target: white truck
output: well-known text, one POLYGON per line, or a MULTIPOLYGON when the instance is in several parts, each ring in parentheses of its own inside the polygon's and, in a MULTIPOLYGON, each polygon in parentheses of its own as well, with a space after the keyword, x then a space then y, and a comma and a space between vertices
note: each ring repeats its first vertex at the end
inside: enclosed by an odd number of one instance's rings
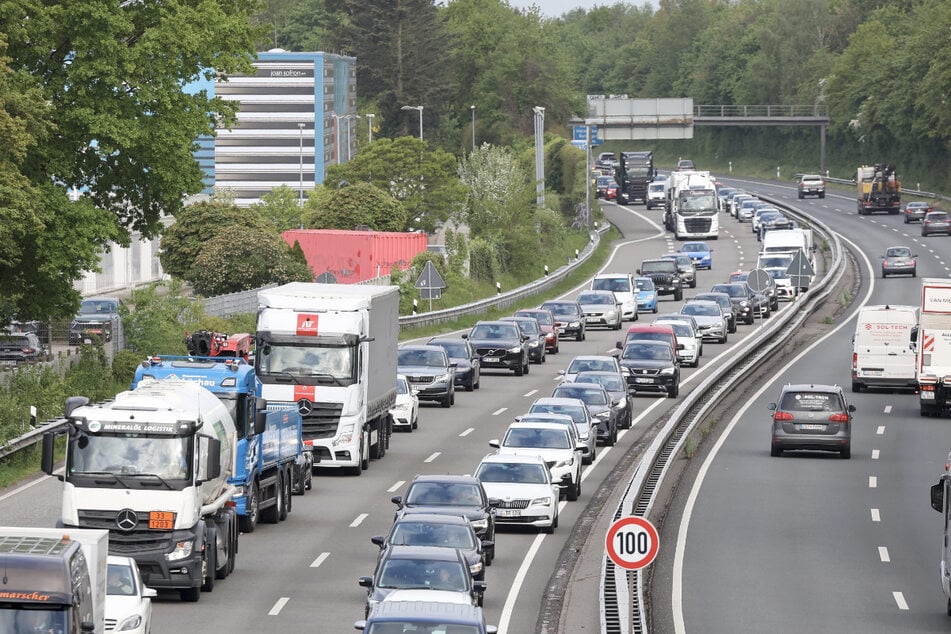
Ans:
POLYGON ((951 474, 948 466, 951 462, 951 454, 949 454, 945 466, 945 470, 941 475, 937 483, 931 486, 930 493, 932 508, 942 514, 942 535, 941 558, 939 572, 941 586, 944 594, 947 598, 946 609, 947 614, 951 617, 951 474))
POLYGON ((921 416, 939 416, 951 403, 951 280, 939 278, 924 278, 922 282, 921 307, 916 349, 918 357, 917 378, 921 416))
POLYGON ((88 633, 103 634, 105 630, 105 611, 108 532, 104 530, 57 529, 18 527, 0 527, 0 561, 2 565, 2 583, 0 587, 0 633, 88 633))
MULTIPOLYGON (((216 579, 223 579, 234 569, 239 533, 237 516, 231 500, 236 488, 227 482, 234 469, 236 432, 231 415, 216 395, 195 383, 176 379, 149 380, 103 404, 90 405, 84 396, 67 399, 65 432, 67 436, 65 474, 57 477, 64 482, 60 523, 67 530, 77 527, 109 530, 111 554, 134 557, 147 587, 179 591, 182 600, 198 601, 201 590, 213 591, 216 579)), ((56 431, 43 436, 42 470, 53 475, 56 431)))
POLYGON ((851 379, 853 392, 860 392, 866 388, 873 387, 897 389, 917 388, 915 337, 917 332, 919 308, 915 306, 887 305, 863 306, 859 312, 852 341, 853 345, 851 379))
POLYGON ((717 239, 719 230, 719 201, 715 183, 709 172, 690 171, 672 172, 665 182, 666 213, 665 224, 668 230, 672 231, 677 240, 696 239, 717 239))
POLYGON ((359 475, 368 468, 370 458, 379 459, 385 455, 393 425, 390 413, 396 398, 399 298, 398 287, 307 283, 295 282, 259 292, 255 365, 259 394, 270 404, 289 404, 295 406, 302 416, 304 444, 311 446, 319 467, 343 468, 353 475, 359 475))

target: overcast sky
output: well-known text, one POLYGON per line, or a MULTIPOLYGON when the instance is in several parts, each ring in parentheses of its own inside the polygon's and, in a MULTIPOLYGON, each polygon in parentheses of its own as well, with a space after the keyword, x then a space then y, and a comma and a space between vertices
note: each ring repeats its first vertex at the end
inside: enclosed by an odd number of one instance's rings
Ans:
MULTIPOLYGON (((592 9, 596 6, 612 6, 619 3, 619 0, 508 0, 509 5, 516 8, 528 8, 534 5, 538 6, 542 15, 546 17, 558 17, 576 8, 592 9)), ((625 0, 623 4, 631 4, 637 6, 648 4, 657 7, 657 0, 625 0)))

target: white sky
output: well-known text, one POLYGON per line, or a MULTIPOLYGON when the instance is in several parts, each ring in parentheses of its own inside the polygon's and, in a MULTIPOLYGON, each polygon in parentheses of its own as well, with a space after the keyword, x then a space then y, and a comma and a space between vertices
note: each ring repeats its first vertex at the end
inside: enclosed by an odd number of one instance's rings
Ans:
MULTIPOLYGON (((509 5, 516 8, 529 8, 534 5, 538 6, 542 15, 546 17, 558 17, 576 8, 592 9, 596 6, 612 6, 622 2, 622 0, 507 0, 509 5)), ((638 6, 648 4, 657 7, 657 0, 623 0, 623 3, 638 6)))

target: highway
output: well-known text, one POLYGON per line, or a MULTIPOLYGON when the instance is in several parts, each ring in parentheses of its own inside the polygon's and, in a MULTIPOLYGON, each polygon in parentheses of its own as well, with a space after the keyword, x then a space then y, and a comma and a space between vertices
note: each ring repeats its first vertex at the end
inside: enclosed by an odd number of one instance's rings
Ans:
POLYGON ((849 392, 854 311, 862 304, 919 304, 920 280, 904 277, 881 278, 881 255, 887 246, 908 245, 918 256, 918 277, 948 277, 951 240, 944 236, 921 237, 919 224, 904 224, 902 216, 857 216, 853 197, 846 192, 830 190, 825 199, 796 200, 795 186, 770 186, 728 179, 726 183, 785 200, 831 226, 855 250, 863 279, 854 305, 827 327, 822 340, 803 347, 796 357, 755 389, 755 393, 720 424, 724 432, 712 449, 693 459, 692 477, 683 479, 660 535, 663 553, 654 570, 652 614, 655 632, 946 632, 950 623, 938 576, 942 530, 942 517, 930 508, 928 490, 945 467, 951 445, 947 420, 919 417, 917 396, 911 393, 849 392), (856 410, 850 461, 819 452, 797 452, 772 459, 769 454, 770 414, 767 408, 784 383, 837 383, 844 386, 856 410))
MULTIPOLYGON (((322 473, 306 497, 294 497, 291 517, 279 526, 262 525, 252 534, 242 536, 236 571, 196 604, 180 603, 176 595, 162 595, 155 601, 154 632, 193 631, 351 631, 353 622, 362 617, 365 591, 357 585, 357 576, 371 574, 377 553, 369 537, 386 533, 396 508, 389 499, 405 490, 405 484, 418 473, 471 473, 482 456, 490 452, 488 440, 499 437, 513 417, 525 411, 534 398, 548 395, 574 354, 607 353, 624 332, 590 330, 584 342, 564 341, 559 355, 549 355, 545 365, 533 365, 528 376, 485 372, 479 392, 457 394, 455 406, 448 410, 424 404, 417 432, 396 434, 387 456, 359 478, 322 473)), ((620 460, 657 418, 674 404, 675 400, 643 395, 635 400, 636 425, 613 448, 599 447, 597 462, 585 468, 582 496, 578 502, 562 502, 560 526, 554 535, 501 529, 496 539, 498 556, 487 572, 486 615, 490 623, 499 624, 501 632, 518 633, 536 631, 542 599, 549 591, 550 580, 558 578, 557 561, 569 535, 603 480, 616 469, 628 469, 632 464, 620 460)), ((643 206, 621 207, 604 205, 605 213, 626 236, 603 271, 634 271, 644 258, 660 255, 678 247, 660 230, 661 210, 645 212, 643 206)), ((61 483, 45 476, 33 484, 0 495, 0 516, 17 525, 53 526, 59 508, 61 483)), ((713 271, 700 271, 697 289, 685 290, 685 297, 708 289, 711 284, 725 280, 731 271, 752 267, 758 244, 748 228, 724 218, 725 228, 715 246, 713 271)), ((754 326, 742 326, 726 345, 706 343, 699 370, 683 369, 682 394, 692 388, 716 357, 760 325, 758 320, 754 326)), ((598 626, 598 602, 585 600, 571 618, 593 632, 598 626)), ((680 304, 663 297, 659 312, 674 312, 680 304)))

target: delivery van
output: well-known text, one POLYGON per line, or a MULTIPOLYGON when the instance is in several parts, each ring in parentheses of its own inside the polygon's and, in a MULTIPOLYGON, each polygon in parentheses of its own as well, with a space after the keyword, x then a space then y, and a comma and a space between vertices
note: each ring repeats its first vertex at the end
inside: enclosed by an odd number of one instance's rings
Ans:
POLYGON ((915 342, 919 319, 919 308, 915 306, 887 305, 864 306, 859 312, 853 338, 852 373, 852 392, 860 392, 865 388, 917 389, 915 342))

